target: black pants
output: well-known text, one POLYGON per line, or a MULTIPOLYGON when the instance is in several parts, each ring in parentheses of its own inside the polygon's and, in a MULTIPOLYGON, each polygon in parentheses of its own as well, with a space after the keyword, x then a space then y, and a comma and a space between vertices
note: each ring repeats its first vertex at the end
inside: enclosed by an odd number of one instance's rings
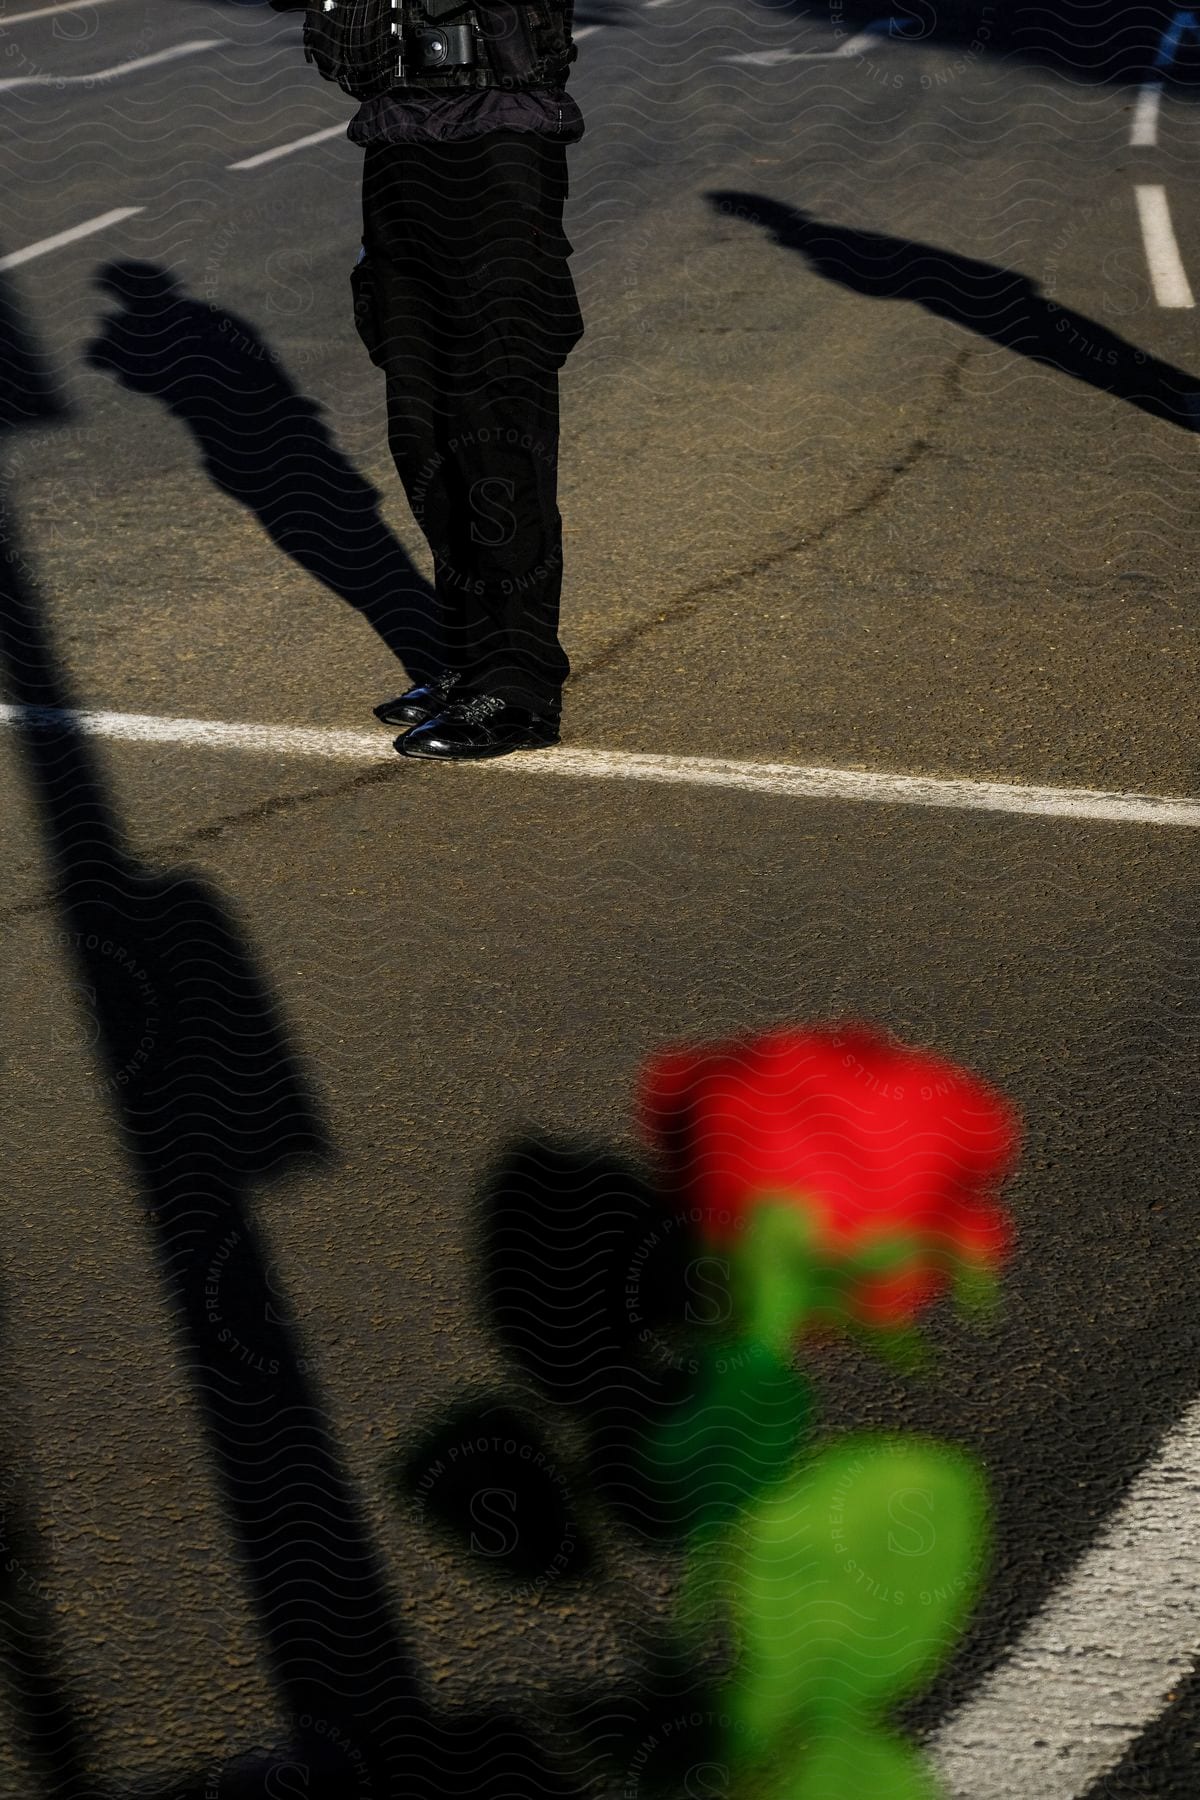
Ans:
POLYGON ((532 133, 505 130, 462 142, 367 147, 363 175, 363 258, 353 273, 356 324, 374 362, 387 373, 388 439, 411 509, 433 552, 436 578, 435 618, 431 620, 432 662, 459 671, 463 689, 500 695, 511 704, 542 713, 558 711, 569 662, 558 639, 562 568, 562 522, 557 506, 558 370, 583 331, 561 216, 567 192, 566 146, 532 133))

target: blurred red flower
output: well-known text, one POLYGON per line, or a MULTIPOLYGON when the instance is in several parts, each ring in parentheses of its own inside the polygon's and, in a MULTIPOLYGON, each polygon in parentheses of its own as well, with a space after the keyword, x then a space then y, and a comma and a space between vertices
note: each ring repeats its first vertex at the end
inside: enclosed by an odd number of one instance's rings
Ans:
POLYGON ((877 1239, 908 1237, 913 1251, 899 1268, 862 1277, 851 1287, 850 1310, 863 1324, 903 1325, 948 1285, 955 1270, 991 1271, 1008 1252, 1012 1223, 988 1191, 1011 1169, 1021 1133, 1017 1112, 1002 1095, 966 1070, 922 1051, 891 1042, 867 1025, 806 1029, 780 1028, 740 1040, 670 1049, 648 1058, 639 1076, 637 1100, 646 1137, 665 1159, 668 1176, 710 1245, 733 1245, 756 1208, 766 1202, 793 1198, 813 1223, 818 1254, 829 1259, 847 1258, 877 1239))

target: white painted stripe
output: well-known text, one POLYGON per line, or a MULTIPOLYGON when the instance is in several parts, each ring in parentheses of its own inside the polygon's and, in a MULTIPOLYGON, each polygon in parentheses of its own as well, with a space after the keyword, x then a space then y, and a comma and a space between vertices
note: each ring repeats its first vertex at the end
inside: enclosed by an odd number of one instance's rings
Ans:
POLYGON ((123 713, 80 711, 76 713, 51 709, 27 709, 12 705, 0 705, 0 725, 13 725, 25 721, 51 730, 73 725, 90 736, 155 744, 181 744, 207 748, 289 756, 309 756, 335 760, 374 760, 394 755, 390 739, 377 734, 330 728, 261 725, 123 713))
POLYGON ((349 120, 345 120, 338 125, 320 130, 283 145, 228 165, 228 169, 253 169, 304 148, 340 136, 345 138, 349 120))
POLYGON ((1161 81, 1147 81, 1139 91, 1130 132, 1130 145, 1136 147, 1153 146, 1157 144, 1158 120, 1163 85, 1161 81))
POLYGON ((1200 828, 1200 799, 1033 787, 786 764, 754 763, 723 759, 580 750, 559 747, 536 763, 540 772, 730 787, 802 798, 941 807, 1143 823, 1166 823, 1200 828))
POLYGON ((0 271, 11 269, 80 239, 88 237, 145 209, 141 207, 127 207, 113 210, 69 229, 0 257, 0 271))
POLYGON ((15 24, 67 12, 78 13, 84 6, 91 7, 112 3, 112 0, 64 0, 59 0, 59 3, 45 6, 19 13, 0 17, 0 30, 4 30, 15 24))
MULTIPOLYGON (((556 748, 472 765, 484 769, 733 788, 798 798, 914 805, 1102 821, 1200 827, 1200 798, 1042 787, 715 758, 556 748)), ((341 729, 240 723, 107 712, 33 712, 8 704, 0 707, 0 725, 28 721, 50 729, 72 724, 92 736, 150 743, 171 743, 272 755, 308 756, 345 761, 389 760, 394 754, 390 736, 341 729)))
POLYGON ((1148 265, 1156 300, 1163 308, 1190 308, 1195 304, 1174 235, 1165 189, 1161 186, 1135 186, 1135 193, 1148 265))
POLYGON ((572 29, 572 38, 576 40, 581 39, 603 28, 599 25, 589 25, 572 29))
POLYGON ((814 52, 802 53, 802 59, 816 59, 827 55, 832 57, 845 58, 864 53, 871 46, 875 31, 875 27, 868 27, 849 39, 837 49, 832 52, 814 52))
POLYGON ((877 36, 883 34, 891 38, 902 36, 906 21, 888 16, 872 21, 853 37, 832 50, 803 52, 784 49, 771 49, 728 56, 718 59, 727 63, 744 63, 768 66, 799 60, 827 60, 844 59, 865 53, 877 36))
POLYGON ((802 52, 782 48, 763 50, 720 57, 721 62, 771 66, 799 60, 829 60, 844 59, 863 53, 873 40, 873 34, 868 30, 859 33, 835 49, 824 51, 802 52))
POLYGON ((22 87, 37 86, 58 88, 75 85, 87 85, 116 78, 122 75, 222 45, 226 40, 193 40, 123 63, 82 75, 59 75, 43 72, 0 80, 0 90, 10 90, 22 87))
POLYGON ((1200 1533, 1194 1528, 1200 1496, 1200 1404, 1193 1404, 1137 1479, 1095 1543, 1023 1634, 1013 1654, 929 1742, 938 1768, 952 1800, 1077 1800, 1120 1761, 1128 1747, 1164 1708, 1177 1683, 1186 1676, 1200 1650, 1200 1533))

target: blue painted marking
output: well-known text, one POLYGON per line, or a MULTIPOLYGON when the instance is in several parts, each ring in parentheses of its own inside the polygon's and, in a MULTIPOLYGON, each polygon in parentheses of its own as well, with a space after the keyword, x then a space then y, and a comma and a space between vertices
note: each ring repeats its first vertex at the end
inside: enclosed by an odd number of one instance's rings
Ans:
POLYGON ((1153 67, 1157 69, 1168 67, 1174 61, 1185 33, 1189 32, 1200 42, 1200 19, 1192 11, 1178 11, 1163 35, 1153 67))

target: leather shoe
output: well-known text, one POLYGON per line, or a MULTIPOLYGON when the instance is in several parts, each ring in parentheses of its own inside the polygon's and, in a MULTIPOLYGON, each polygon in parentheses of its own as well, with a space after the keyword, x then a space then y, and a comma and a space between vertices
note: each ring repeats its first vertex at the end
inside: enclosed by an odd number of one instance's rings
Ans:
POLYGON ((453 670, 446 670, 424 683, 415 685, 397 698, 383 703, 373 709, 375 718, 388 725, 415 725, 420 724, 442 712, 449 702, 451 690, 461 677, 453 670))
POLYGON ((475 760, 498 757, 518 750, 546 748, 559 742, 559 718, 511 706, 498 696, 476 695, 448 705, 445 710, 395 740, 395 749, 404 756, 440 760, 475 760))

